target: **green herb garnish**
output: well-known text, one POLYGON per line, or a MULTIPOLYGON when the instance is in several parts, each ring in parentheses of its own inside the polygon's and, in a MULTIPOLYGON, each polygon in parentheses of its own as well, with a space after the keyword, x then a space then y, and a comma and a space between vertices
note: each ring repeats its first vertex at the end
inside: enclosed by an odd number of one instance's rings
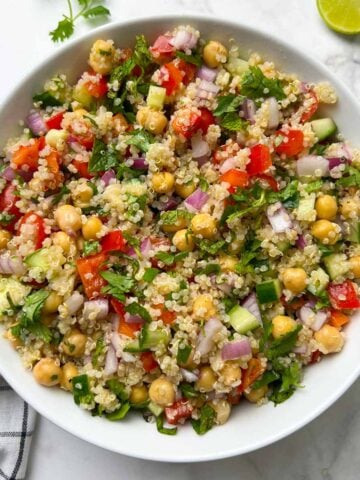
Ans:
POLYGON ((125 293, 128 293, 133 288, 135 284, 135 280, 133 278, 123 275, 119 274, 109 271, 101 271, 100 274, 109 284, 102 288, 102 293, 108 294, 113 296, 117 299, 123 302, 125 301, 125 293))
POLYGON ((73 394, 74 400, 77 405, 84 404, 90 404, 93 400, 93 395, 90 389, 89 379, 87 375, 83 374, 72 378, 73 394))
POLYGON ((99 242, 94 240, 95 241, 84 241, 83 251, 83 255, 86 256, 92 255, 98 252, 99 250, 100 243, 99 242))
POLYGON ((146 282, 151 283, 154 279, 160 272, 160 270, 156 268, 146 268, 144 274, 142 278, 142 280, 146 282))
POLYGON ((91 156, 89 162, 89 172, 101 172, 106 171, 112 168, 112 167, 116 167, 119 163, 119 153, 115 151, 113 147, 108 145, 100 139, 95 139, 95 140, 91 156))
POLYGON ((164 425, 164 418, 162 414, 156 417, 156 424, 158 432, 162 434, 169 435, 175 435, 177 432, 177 427, 171 428, 166 428, 162 425, 164 425))
POLYGON ((243 74, 241 82, 241 94, 248 98, 257 99, 272 97, 274 97, 278 100, 283 100, 286 96, 283 89, 283 83, 278 79, 271 79, 266 77, 258 66, 250 66, 248 70, 243 74))
POLYGON ((200 411, 200 418, 196 420, 194 419, 191 420, 191 424, 198 435, 202 435, 206 433, 214 426, 216 415, 215 411, 209 404, 205 404, 200 411))
POLYGON ((138 303, 136 302, 132 302, 132 303, 126 306, 125 308, 126 312, 127 312, 132 315, 137 315, 147 322, 151 322, 153 320, 152 319, 148 311, 142 306, 138 303))

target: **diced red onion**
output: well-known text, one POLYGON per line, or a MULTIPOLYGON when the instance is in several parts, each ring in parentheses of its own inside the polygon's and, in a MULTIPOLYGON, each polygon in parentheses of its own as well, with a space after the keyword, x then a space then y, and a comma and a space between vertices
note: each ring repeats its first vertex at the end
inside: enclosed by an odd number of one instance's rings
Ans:
POLYGON ((209 82, 205 80, 201 80, 197 90, 197 95, 199 98, 204 99, 208 98, 209 94, 215 95, 219 92, 220 88, 218 86, 211 82, 209 82))
POLYGON ((199 211, 205 204, 208 200, 209 199, 209 195, 205 192, 204 192, 199 188, 198 188, 189 196, 188 196, 184 202, 184 204, 187 209, 188 210, 193 213, 199 211))
POLYGON ((83 315, 85 320, 94 320, 96 321, 105 319, 108 315, 109 311, 109 303, 107 299, 103 298, 98 298, 100 299, 90 300, 84 303, 83 315))
POLYGON ((102 175, 101 180, 104 184, 106 186, 108 186, 111 180, 115 179, 116 178, 116 174, 115 174, 114 170, 111 169, 107 171, 102 175))
POLYGON ((221 174, 223 174, 229 170, 232 169, 236 168, 237 164, 236 159, 235 157, 231 157, 227 159, 220 165, 220 166, 219 170, 221 174))
POLYGON ((197 42, 197 36, 193 33, 189 31, 184 29, 181 29, 176 32, 175 36, 171 39, 169 43, 174 46, 177 50, 183 50, 185 51, 193 49, 196 46, 197 42))
POLYGON ((129 324, 138 323, 144 323, 144 320, 138 315, 132 315, 127 312, 126 312, 124 316, 125 322, 129 324))
POLYGON ((118 362, 116 354, 114 347, 110 344, 106 355, 104 370, 104 373, 106 376, 111 375, 117 372, 118 366, 118 362))
POLYGON ((81 153, 85 150, 84 149, 80 143, 78 142, 77 138, 71 135, 69 135, 66 140, 67 143, 75 153, 81 153))
POLYGON ((336 167, 337 167, 342 164, 347 164, 348 162, 346 158, 342 157, 332 157, 327 159, 329 165, 329 169, 331 170, 336 167))
POLYGON ((343 158, 349 161, 353 160, 352 159, 352 153, 350 147, 345 143, 336 143, 338 144, 333 144, 331 147, 331 151, 332 157, 339 158, 343 158))
POLYGON ((256 111, 256 106, 254 101, 250 99, 245 99, 243 103, 241 109, 243 119, 244 118, 254 124, 256 111))
POLYGON ((161 206, 155 207, 159 209, 158 210, 162 211, 166 211, 173 210, 179 205, 180 201, 180 200, 172 196, 168 198, 169 199, 165 202, 161 202, 160 205, 161 206))
POLYGON ((202 356, 206 355, 210 352, 214 345, 214 336, 220 331, 222 327, 222 323, 218 319, 214 318, 210 318, 205 324, 203 329, 198 336, 197 349, 202 356))
POLYGON ((232 360, 240 358, 243 356, 248 355, 252 352, 250 343, 248 339, 239 340, 230 342, 224 345, 221 351, 221 356, 223 360, 232 360))
POLYGON ((210 68, 204 65, 203 65, 198 69, 197 74, 197 76, 201 79, 210 82, 214 82, 218 73, 218 70, 210 68))
POLYGON ((142 255, 146 257, 148 255, 152 248, 152 245, 149 237, 146 237, 141 243, 140 248, 142 255))
POLYGON ((193 372, 190 371, 186 369, 181 368, 180 370, 182 374, 184 379, 188 382, 193 383, 191 382, 195 382, 198 380, 199 376, 193 372))
POLYGON ((304 250, 307 244, 304 235, 300 234, 296 240, 295 244, 300 250, 304 250))
POLYGON ((69 315, 73 315, 80 309, 84 302, 84 296, 82 295, 77 291, 76 291, 63 303, 65 303, 69 315))
POLYGON ((305 82, 301 82, 300 85, 300 91, 303 93, 307 93, 310 89, 310 88, 309 84, 305 82))
POLYGON ((256 295, 253 291, 241 304, 243 308, 247 309, 251 314, 255 316, 258 321, 259 319, 259 321, 262 326, 262 318, 256 295))
POLYGON ((48 129, 42 117, 38 111, 31 111, 27 116, 25 120, 26 125, 29 127, 33 134, 38 136, 46 134, 48 130, 48 129))
POLYGON ((317 312, 315 316, 315 320, 312 325, 311 327, 314 331, 318 331, 326 322, 328 318, 328 312, 324 310, 321 310, 317 312))
POLYGON ((267 208, 267 217, 269 221, 274 232, 279 233, 285 232, 292 227, 292 222, 290 217, 288 213, 280 202, 274 204, 267 208))
POLYGON ((205 155, 196 159, 199 166, 200 167, 209 162, 209 156, 207 155, 205 155))
POLYGON ((0 273, 3 274, 14 274, 20 276, 25 274, 26 270, 26 269, 22 260, 18 257, 13 257, 11 256, 7 253, 0 255, 0 273))
POLYGON ((327 176, 329 173, 329 163, 324 157, 320 156, 313 155, 309 155, 299 158, 296 163, 297 173, 300 176, 315 176, 319 171, 321 176, 327 176))
POLYGON ((307 352, 307 348, 306 344, 305 344, 298 346, 294 347, 293 352, 299 354, 305 354, 307 352))
POLYGON ((274 129, 278 127, 280 120, 280 113, 279 106, 277 101, 274 97, 270 97, 267 101, 269 110, 268 121, 268 128, 270 129, 274 129))
POLYGON ((112 329, 112 331, 116 332, 118 331, 119 323, 120 319, 118 314, 114 313, 111 313, 108 318, 110 323, 111 323, 112 329))
POLYGON ((25 170, 21 168, 16 171, 21 177, 22 177, 25 182, 29 182, 32 179, 33 175, 34 172, 29 170, 25 170))
POLYGON ((141 157, 137 157, 139 158, 135 158, 131 159, 133 160, 132 168, 136 169, 137 170, 147 170, 148 168, 148 164, 145 158, 141 157))
POLYGON ((110 336, 110 341, 112 345, 115 350, 117 358, 121 356, 122 349, 120 336, 117 332, 113 332, 110 336))
POLYGON ((1 177, 5 179, 6 180, 11 182, 15 177, 16 176, 15 171, 10 167, 6 167, 1 174, 1 177))
POLYGON ((306 325, 314 331, 318 331, 324 324, 327 320, 328 316, 328 311, 322 310, 315 312, 309 306, 305 305, 299 310, 298 314, 300 321, 306 325))
POLYGON ((191 138, 192 156, 192 157, 196 159, 205 156, 209 155, 210 151, 210 148, 207 142, 199 135, 196 135, 191 138))
POLYGON ((134 248, 132 247, 131 247, 127 250, 126 254, 130 257, 135 258, 137 258, 137 255, 134 248))

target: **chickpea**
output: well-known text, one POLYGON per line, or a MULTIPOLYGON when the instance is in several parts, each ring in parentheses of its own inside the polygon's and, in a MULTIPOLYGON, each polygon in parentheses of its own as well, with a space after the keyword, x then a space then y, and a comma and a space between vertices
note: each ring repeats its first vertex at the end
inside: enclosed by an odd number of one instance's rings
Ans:
POLYGON ((143 127, 150 132, 156 135, 161 134, 167 125, 168 121, 164 113, 150 109, 149 107, 144 107, 139 109, 136 116, 137 122, 143 127))
POLYGON ((11 239, 11 233, 5 230, 0 230, 0 249, 4 249, 6 248, 8 243, 11 239))
POLYGON ((317 213, 317 217, 320 219, 325 219, 329 220, 333 219, 336 215, 338 207, 337 206, 337 202, 335 197, 330 195, 323 195, 316 200, 315 208, 317 213))
POLYGON ((71 205, 62 205, 56 209, 54 216, 57 223, 62 231, 76 231, 80 229, 82 225, 81 215, 77 209, 71 205))
POLYGON ((89 206, 89 203, 94 194, 93 189, 89 186, 87 182, 82 182, 77 186, 75 190, 72 194, 72 198, 74 202, 75 206, 82 208, 85 207, 89 206))
POLYGON ((151 181, 152 187, 156 193, 160 193, 163 194, 171 192, 174 186, 175 180, 175 178, 173 174, 168 172, 157 172, 159 173, 154 173, 152 178, 151 181))
POLYGON ((188 225, 188 219, 185 217, 179 216, 174 224, 170 224, 168 225, 166 224, 162 225, 162 228, 164 232, 169 233, 173 233, 179 231, 177 230, 185 229, 188 225))
POLYGON ((199 377, 195 384, 195 388, 200 391, 203 392, 209 392, 213 390, 214 389, 214 385, 217 379, 216 375, 210 366, 204 366, 200 368, 199 377))
POLYGON ((339 352, 342 348, 344 344, 344 339, 342 335, 336 327, 326 324, 317 331, 314 335, 315 340, 319 343, 319 350, 324 354, 334 353, 339 352))
POLYGON ((65 335, 62 344, 62 348, 65 354, 69 356, 76 357, 81 357, 84 353, 87 340, 87 336, 78 330, 74 329, 65 335))
POLYGON ((286 268, 282 274, 282 280, 284 285, 286 289, 290 290, 292 293, 297 294, 301 293, 306 287, 307 274, 303 268, 286 268))
POLYGON ((230 415, 231 411, 231 406, 229 402, 225 400, 221 399, 217 400, 215 400, 211 402, 210 401, 210 406, 215 410, 216 414, 216 416, 215 421, 217 425, 222 425, 226 423, 230 415))
POLYGON ((233 256, 227 255, 221 255, 219 258, 219 263, 222 271, 225 272, 234 272, 236 266, 239 262, 237 258, 233 256))
POLYGON ((70 248, 73 243, 73 242, 68 234, 64 232, 60 231, 53 234, 52 235, 52 240, 54 245, 60 246, 65 254, 69 254, 70 248))
POLYGON ((103 226, 103 224, 101 220, 97 217, 95 216, 91 216, 82 227, 82 233, 85 240, 95 240, 98 238, 97 236, 101 230, 103 226))
POLYGON ((228 55, 227 48, 218 41, 209 41, 205 46, 203 52, 203 58, 206 65, 211 68, 215 68, 219 67, 222 63, 226 63, 228 55))
POLYGON ((290 317, 281 315, 276 315, 272 320, 272 334, 275 339, 279 338, 293 330, 296 326, 296 321, 290 317))
POLYGON ((118 135, 125 132, 128 129, 129 125, 126 119, 122 114, 118 113, 119 114, 114 115, 112 119, 113 126, 114 132, 118 135))
POLYGON ((64 149, 66 140, 68 136, 68 132, 65 130, 50 129, 47 133, 45 137, 45 140, 46 144, 55 149, 60 151, 64 149))
POLYGON ((187 251, 191 251, 194 249, 195 245, 193 237, 188 231, 187 229, 183 229, 178 231, 177 231, 173 237, 172 242, 175 247, 182 252, 187 251))
POLYGON ((196 190, 196 185, 192 182, 190 182, 185 184, 175 183, 175 191, 180 197, 184 199, 188 197, 190 195, 196 190))
POLYGON ((244 395, 247 400, 252 403, 256 403, 260 400, 267 394, 268 390, 268 386, 264 386, 257 389, 253 389, 248 393, 244 392, 244 395))
POLYGON ((343 200, 342 198, 340 210, 341 214, 345 219, 349 219, 356 218, 360 213, 360 202, 358 198, 344 198, 343 200))
POLYGON ((340 237, 340 227, 335 223, 331 222, 328 220, 323 219, 317 221, 312 224, 311 231, 312 235, 323 243, 326 243, 332 245, 338 241, 340 237))
POLYGON ((212 239, 216 235, 217 229, 216 222, 214 218, 209 214, 205 213, 201 213, 194 216, 191 221, 191 227, 194 234, 200 235, 204 238, 208 239, 212 239))
POLYGON ((62 388, 68 391, 72 391, 73 387, 72 383, 72 379, 78 375, 78 369, 75 364, 71 362, 68 362, 62 366, 62 373, 60 383, 61 388, 62 388))
POLYGON ((141 385, 139 386, 133 386, 131 390, 130 398, 130 402, 134 404, 141 404, 147 401, 148 397, 148 391, 145 385, 141 385))
POLYGON ((352 257, 351 257, 349 261, 350 263, 350 270, 353 274, 355 278, 360 278, 360 255, 352 257))
POLYGON ((208 319, 216 315, 217 311, 214 305, 212 298, 209 294, 204 294, 198 296, 193 303, 193 315, 195 319, 199 320, 208 319))
POLYGON ((50 387, 56 385, 60 382, 62 372, 60 366, 58 366, 55 360, 50 358, 43 358, 37 362, 33 369, 33 374, 37 382, 42 385, 50 387))
POLYGON ((58 294, 57 293, 52 291, 47 298, 44 303, 43 310, 42 308, 42 313, 47 314, 49 314, 57 312, 59 306, 62 302, 63 301, 63 297, 58 294))
POLYGON ((163 407, 169 406, 173 404, 175 400, 175 389, 173 384, 167 379, 163 377, 160 377, 153 381, 150 386, 149 393, 150 400, 160 406, 163 407))
POLYGON ((112 41, 110 40, 104 41, 106 40, 99 39, 94 42, 91 49, 88 63, 95 72, 100 74, 105 75, 109 74, 113 67, 115 51, 115 49, 112 41))
POLYGON ((238 382, 241 378, 241 369, 239 365, 233 362, 225 362, 225 363, 220 373, 221 373, 223 383, 227 386, 231 386, 234 382, 238 382))

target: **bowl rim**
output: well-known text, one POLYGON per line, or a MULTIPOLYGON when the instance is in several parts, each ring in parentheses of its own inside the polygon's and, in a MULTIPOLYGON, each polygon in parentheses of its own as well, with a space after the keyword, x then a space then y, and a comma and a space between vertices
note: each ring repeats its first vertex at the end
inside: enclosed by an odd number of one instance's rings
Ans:
MULTIPOLYGON (((248 453, 273 444, 290 435, 305 426, 324 412, 340 398, 360 376, 360 363, 335 390, 315 408, 292 425, 277 432, 270 438, 258 441, 243 447, 220 449, 218 453, 204 454, 195 453, 191 457, 182 455, 180 451, 177 455, 163 457, 159 454, 147 454, 146 451, 137 452, 127 449, 126 445, 116 445, 112 448, 104 444, 100 438, 87 433, 79 432, 75 425, 69 423, 65 425, 57 420, 56 413, 37 400, 36 396, 29 392, 19 379, 13 379, 0 362, 0 373, 9 384, 23 399, 45 418, 64 430, 81 439, 104 449, 132 457, 153 461, 180 463, 189 463, 218 460, 248 453)), ((176 20, 182 23, 190 23, 194 21, 206 21, 222 28, 240 29, 259 36, 265 41, 269 40, 272 44, 276 44, 280 48, 285 46, 287 50, 302 58, 310 67, 312 66, 324 74, 327 80, 339 84, 360 112, 360 106, 359 102, 347 85, 332 72, 321 62, 293 45, 270 33, 245 24, 240 21, 234 21, 208 14, 184 12, 184 14, 180 13, 148 16, 110 22, 88 31, 76 38, 69 40, 65 45, 61 45, 16 82, 4 100, 0 102, 0 111, 8 106, 18 89, 44 68, 47 64, 58 56, 73 49, 76 45, 110 29, 119 28, 126 26, 140 26, 145 23, 152 23, 156 21, 172 23, 176 20)))

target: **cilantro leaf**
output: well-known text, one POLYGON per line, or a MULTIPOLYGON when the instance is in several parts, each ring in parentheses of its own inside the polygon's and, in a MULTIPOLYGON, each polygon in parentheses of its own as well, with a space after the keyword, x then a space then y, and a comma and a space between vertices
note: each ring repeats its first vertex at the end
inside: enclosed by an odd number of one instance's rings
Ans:
POLYGON ((309 183, 305 186, 305 190, 307 193, 311 193, 317 191, 321 189, 323 185, 324 181, 320 179, 309 183))
POLYGON ((160 272, 160 270, 156 268, 146 268, 144 274, 142 278, 142 280, 146 282, 151 283, 154 279, 160 272))
POLYGON ((186 364, 186 363, 188 360, 192 350, 192 347, 189 345, 185 345, 183 346, 179 346, 177 354, 177 362, 180 364, 186 364))
POLYGON ((98 360, 100 356, 104 353, 105 349, 105 342, 103 337, 101 337, 97 339, 95 349, 93 353, 92 354, 92 363, 95 368, 98 366, 98 360))
POLYGON ((56 28, 49 33, 51 38, 53 42, 63 41, 68 38, 73 34, 74 30, 74 24, 72 20, 66 16, 63 16, 63 19, 59 21, 56 28))
POLYGON ((253 389, 258 389, 270 384, 271 383, 280 378, 280 375, 276 372, 272 370, 271 371, 267 371, 258 379, 253 383, 252 388, 253 389))
POLYGON ((93 395, 90 389, 89 379, 86 374, 83 374, 72 378, 73 395, 75 403, 78 405, 83 404, 90 404, 93 400, 93 395))
POLYGON ((225 129, 232 131, 245 131, 248 125, 248 122, 240 117, 237 112, 229 112, 231 113, 227 113, 221 118, 220 122, 220 126, 225 129))
POLYGON ((271 343, 266 352, 267 357, 271 360, 275 359, 281 356, 283 356, 292 351, 297 341, 298 335, 302 328, 302 325, 298 324, 293 330, 277 339, 276 339, 271 343))
POLYGON ((174 225, 179 221, 183 219, 190 220, 193 216, 194 215, 186 210, 176 209, 178 210, 174 210, 166 211, 161 213, 160 220, 162 225, 174 225))
POLYGON ((221 269, 219 264, 208 264, 203 268, 197 268, 194 273, 197 275, 206 274, 204 275, 216 274, 220 273, 221 269))
POLYGON ((129 145, 133 145, 137 148, 142 152, 147 152, 149 148, 150 144, 154 143, 155 141, 155 137, 149 132, 144 129, 136 129, 131 132, 129 132, 131 136, 126 142, 129 145))
POLYGON ((198 435, 202 435, 208 432, 213 426, 215 422, 216 414, 215 410, 208 404, 205 404, 200 410, 200 419, 192 419, 191 422, 194 429, 198 435))
POLYGON ((84 241, 83 251, 83 255, 86 256, 91 255, 97 253, 99 249, 99 245, 100 245, 98 241, 84 241))
POLYGON ((232 94, 222 96, 218 97, 218 103, 216 108, 213 112, 214 115, 220 117, 227 113, 237 112, 240 106, 243 102, 245 97, 243 96, 232 94))
POLYGON ((44 92, 37 94, 36 93, 33 97, 33 101, 36 102, 41 102, 43 107, 45 108, 49 106, 61 106, 63 102, 61 102, 48 92, 44 91, 44 92))
POLYGON ((216 255, 219 251, 223 249, 226 244, 225 240, 221 240, 214 242, 212 240, 206 239, 202 239, 198 242, 198 246, 202 252, 203 253, 210 255, 216 255))
POLYGON ((64 196, 70 193, 70 192, 69 188, 65 185, 63 185, 58 193, 54 195, 51 202, 53 206, 59 203, 63 197, 64 196))
POLYGON ((249 98, 256 99, 263 98, 274 97, 278 100, 283 100, 286 96, 283 90, 283 86, 282 82, 278 79, 271 79, 266 77, 258 66, 250 66, 249 68, 243 75, 241 83, 241 93, 249 98))
POLYGON ((106 171, 113 167, 117 166, 119 162, 118 154, 112 147, 107 145, 106 143, 99 139, 95 139, 91 157, 89 161, 89 172, 97 172, 106 171))
POLYGON ((109 9, 101 5, 98 5, 87 10, 82 14, 84 18, 92 18, 100 16, 106 16, 110 15, 110 13, 109 9))
POLYGON ((101 271, 100 274, 109 284, 102 288, 102 293, 109 294, 121 301, 125 301, 125 293, 128 293, 134 287, 135 283, 134 279, 126 276, 109 271, 101 271))
POLYGON ((161 261, 166 265, 171 265, 177 262, 182 260, 187 256, 189 252, 171 253, 173 252, 159 252, 154 256, 161 261))
POLYGON ((276 404, 279 404, 290 398, 296 389, 301 386, 301 377, 302 375, 301 366, 299 362, 296 361, 291 363, 288 367, 285 367, 278 362, 273 365, 274 369, 274 374, 276 374, 280 377, 274 382, 272 392, 269 398, 276 404))
POLYGON ((33 293, 26 297, 24 305, 22 309, 21 319, 20 320, 23 325, 27 326, 34 323, 39 321, 41 315, 42 309, 46 300, 50 293, 51 292, 41 289, 33 293))
POLYGON ((151 322, 153 320, 152 319, 148 311, 142 306, 138 303, 136 302, 132 302, 132 303, 126 306, 125 308, 126 312, 127 312, 132 315, 137 315, 147 322, 151 322))
POLYGON ((195 52, 189 55, 181 51, 175 51, 175 56, 181 59, 198 67, 202 66, 202 57, 200 53, 199 52, 195 52))

